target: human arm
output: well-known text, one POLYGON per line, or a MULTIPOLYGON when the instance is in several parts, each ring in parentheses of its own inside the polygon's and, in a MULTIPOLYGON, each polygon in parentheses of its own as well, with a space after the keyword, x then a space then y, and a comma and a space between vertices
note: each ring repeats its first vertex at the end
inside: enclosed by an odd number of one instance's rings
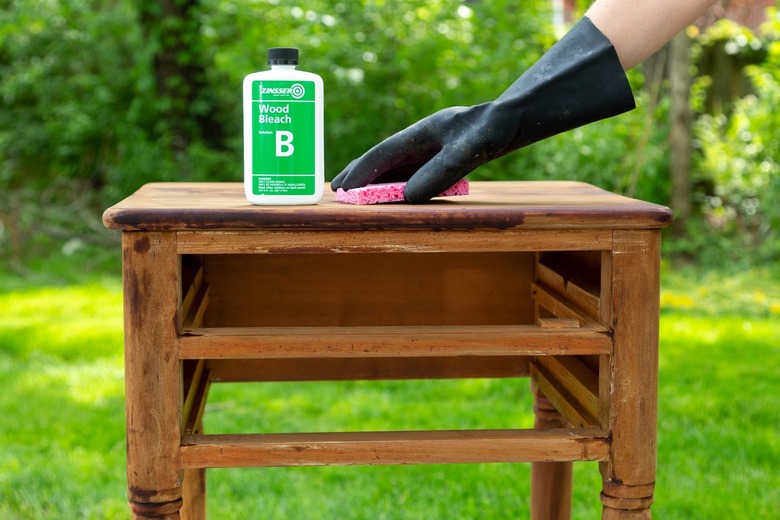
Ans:
POLYGON ((332 182, 332 189, 352 189, 376 182, 408 180, 404 193, 407 202, 423 202, 442 192, 482 164, 550 136, 630 110, 635 105, 624 71, 648 56, 709 6, 715 0, 597 0, 582 19, 568 33, 494 101, 468 107, 450 107, 427 117, 383 141, 351 163, 332 182))
POLYGON ((601 32, 611 41, 618 55, 624 70, 628 70, 652 55, 682 29, 693 22, 718 0, 596 0, 585 14, 601 32))

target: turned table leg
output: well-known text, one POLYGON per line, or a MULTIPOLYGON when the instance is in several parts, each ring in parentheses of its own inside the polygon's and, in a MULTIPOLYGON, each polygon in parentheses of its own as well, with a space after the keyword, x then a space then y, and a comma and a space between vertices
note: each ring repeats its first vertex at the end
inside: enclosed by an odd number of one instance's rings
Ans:
MULTIPOLYGON (((571 517, 572 462, 536 462, 532 464, 531 483, 531 520, 567 520, 571 517)), ((535 429, 549 429, 566 427, 564 418, 538 388, 532 383, 532 390, 534 398, 535 429)))
POLYGON ((154 518, 178 519, 182 503, 180 449, 181 393, 181 373, 176 352, 176 335, 178 327, 179 287, 179 263, 173 233, 124 232, 123 237, 123 273, 125 320, 126 429, 127 439, 128 501, 134 519, 154 518))
POLYGON ((613 354, 602 358, 601 373, 609 376, 602 377, 600 393, 607 397, 601 401, 609 403, 600 410, 602 426, 609 430, 611 439, 609 459, 601 464, 603 487, 601 496, 604 520, 650 519, 656 472, 657 397, 658 358, 660 231, 617 231, 613 232, 612 279, 613 354))

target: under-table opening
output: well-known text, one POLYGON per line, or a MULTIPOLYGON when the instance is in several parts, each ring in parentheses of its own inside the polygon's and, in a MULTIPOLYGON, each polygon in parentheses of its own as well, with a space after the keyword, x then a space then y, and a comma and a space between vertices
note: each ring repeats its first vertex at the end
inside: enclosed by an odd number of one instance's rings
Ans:
MULTIPOLYGON (((202 268, 202 283, 208 287, 208 303, 202 315, 202 327, 306 327, 492 325, 512 325, 533 324, 534 318, 531 288, 534 266, 534 253, 501 253, 289 254, 225 255, 184 255, 183 272, 195 273, 202 268)), ((190 282, 196 274, 189 274, 184 283, 190 282)), ((183 295, 189 291, 185 284, 183 295)))
POLYGON ((545 377, 546 387, 566 399, 573 393, 578 426, 593 426, 598 414, 591 400, 598 399, 598 358, 612 348, 606 329, 599 323, 605 294, 602 290, 603 262, 607 255, 600 251, 569 252, 411 253, 349 253, 337 254, 299 253, 182 255, 182 333, 180 354, 187 366, 202 367, 204 388, 211 383, 441 379, 545 377), (549 373, 552 365, 572 376, 570 381, 559 381, 549 373), (560 362, 548 356, 562 356, 560 362))
POLYGON ((209 434, 372 431, 387 431, 528 428, 533 428, 533 402, 527 379, 448 379, 444 380, 301 382, 289 383, 266 383, 262 385, 222 384, 212 386, 204 418, 204 431, 209 434))

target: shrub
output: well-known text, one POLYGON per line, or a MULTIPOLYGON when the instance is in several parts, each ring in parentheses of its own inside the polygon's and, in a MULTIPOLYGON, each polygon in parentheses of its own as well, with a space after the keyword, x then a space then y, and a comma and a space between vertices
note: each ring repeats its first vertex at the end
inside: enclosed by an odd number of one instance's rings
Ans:
MULTIPOLYGON (((761 29, 762 47, 767 50, 763 64, 746 66, 745 72, 753 91, 734 101, 727 111, 701 115, 695 126, 695 136, 698 152, 693 173, 699 188, 694 195, 704 221, 692 224, 690 236, 695 238, 677 244, 680 249, 695 254, 708 250, 711 254, 701 256, 705 262, 710 258, 719 262, 776 262, 780 255, 780 115, 777 109, 780 104, 780 44, 778 40, 780 17, 776 8, 769 12, 769 22, 761 29)), ((756 44, 751 47, 751 53, 757 48, 756 44)), ((744 35, 741 29, 738 35, 744 35)))

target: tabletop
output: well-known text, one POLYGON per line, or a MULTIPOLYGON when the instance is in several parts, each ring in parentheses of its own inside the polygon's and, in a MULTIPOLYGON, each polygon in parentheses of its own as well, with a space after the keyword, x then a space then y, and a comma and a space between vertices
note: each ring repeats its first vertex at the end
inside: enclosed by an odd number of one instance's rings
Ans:
POLYGON ((320 204, 304 206, 254 206, 245 199, 242 183, 153 183, 144 185, 137 192, 103 212, 105 227, 127 231, 232 230, 283 229, 317 230, 400 229, 561 229, 585 228, 596 229, 652 229, 663 228, 672 222, 672 211, 667 207, 615 194, 586 183, 571 181, 471 181, 470 195, 435 199, 425 204, 413 205, 402 203, 360 206, 338 203, 328 186, 320 204))

